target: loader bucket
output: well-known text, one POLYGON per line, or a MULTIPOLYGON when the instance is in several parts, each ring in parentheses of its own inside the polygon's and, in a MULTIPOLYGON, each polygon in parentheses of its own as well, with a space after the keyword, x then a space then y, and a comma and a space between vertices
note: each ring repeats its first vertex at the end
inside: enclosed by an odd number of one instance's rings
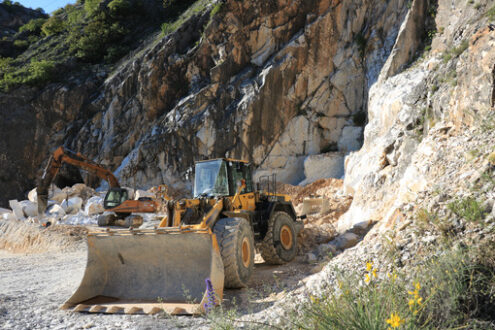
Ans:
POLYGON ((223 266, 215 235, 208 229, 182 229, 173 227, 150 230, 109 230, 102 232, 88 234, 88 254, 87 267, 79 287, 70 299, 66 301, 62 308, 80 312, 141 314, 154 314, 163 311, 170 314, 199 314, 205 311, 205 304, 212 305, 212 299, 217 300, 213 304, 221 302, 224 282, 223 266), (207 278, 211 284, 207 290, 207 278))

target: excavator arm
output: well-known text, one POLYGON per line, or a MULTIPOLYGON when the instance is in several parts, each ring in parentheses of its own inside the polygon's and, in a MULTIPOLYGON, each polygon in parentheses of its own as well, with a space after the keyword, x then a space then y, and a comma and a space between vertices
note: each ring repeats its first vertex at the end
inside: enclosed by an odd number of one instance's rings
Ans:
POLYGON ((120 186, 118 181, 111 171, 85 157, 79 153, 73 152, 61 146, 55 150, 55 151, 49 160, 39 184, 37 188, 38 210, 38 214, 43 214, 46 209, 48 200, 48 190, 51 183, 64 163, 66 163, 86 170, 96 175, 100 178, 108 182, 111 188, 119 188, 120 186))

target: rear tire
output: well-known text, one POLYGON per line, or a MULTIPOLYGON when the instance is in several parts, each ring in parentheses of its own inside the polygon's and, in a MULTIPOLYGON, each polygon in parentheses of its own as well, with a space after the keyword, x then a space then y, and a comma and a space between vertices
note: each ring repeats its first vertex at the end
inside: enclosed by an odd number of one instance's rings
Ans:
POLYGON ((224 267, 224 273, 225 277, 224 284, 225 288, 240 288, 245 287, 252 274, 254 266, 254 236, 250 225, 248 221, 242 218, 225 218, 219 220, 215 225, 213 230, 216 235, 220 250, 224 267))
POLYGON ((270 264, 279 265, 284 264, 293 260, 297 253, 297 239, 295 227, 293 219, 285 212, 280 211, 274 213, 268 222, 268 230, 260 246, 260 253, 266 263, 270 264))

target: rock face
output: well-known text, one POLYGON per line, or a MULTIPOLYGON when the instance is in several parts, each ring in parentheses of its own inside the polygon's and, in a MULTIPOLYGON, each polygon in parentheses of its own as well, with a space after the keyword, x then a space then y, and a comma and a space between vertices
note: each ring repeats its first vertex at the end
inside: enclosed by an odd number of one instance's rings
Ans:
MULTIPOLYGON (((296 184, 306 179, 310 181, 319 178, 305 171, 305 158, 327 152, 342 154, 359 149, 367 114, 369 89, 378 79, 383 67, 387 64, 387 76, 402 68, 413 56, 418 43, 416 36, 424 30, 427 1, 416 0, 409 9, 404 0, 380 1, 286 1, 271 2, 226 0, 219 14, 211 18, 209 12, 201 13, 191 18, 178 30, 169 36, 157 38, 131 55, 102 82, 103 75, 70 78, 68 83, 50 85, 41 90, 20 89, 9 95, 0 95, 0 103, 10 112, 20 111, 18 122, 13 125, 1 122, 2 141, 8 142, 0 148, 1 175, 8 180, 0 195, 5 199, 17 197, 28 187, 32 187, 41 165, 48 157, 48 151, 62 144, 114 169, 122 183, 147 188, 154 185, 165 184, 182 190, 189 187, 193 162, 199 159, 224 156, 248 159, 257 169, 257 176, 276 173, 279 181, 296 184), (412 23, 416 32, 409 36, 409 27, 412 23), (407 44, 405 53, 396 43, 407 44), (20 133, 27 135, 20 139, 15 135, 20 133), (397 54, 389 59, 393 48, 397 54), (20 110, 12 108, 16 101, 20 110), (29 148, 24 141, 30 141, 29 148)), ((319 177, 331 177, 343 163, 342 158, 339 163, 322 169, 319 177)))
MULTIPOLYGON (((402 56, 404 45, 398 42, 404 40, 408 48, 414 49, 414 39, 410 35, 410 27, 416 24, 412 10, 401 28, 396 44, 381 73, 380 79, 370 88, 368 106, 368 123, 365 130, 363 147, 360 151, 352 154, 346 159, 345 191, 354 195, 354 202, 349 211, 339 223, 339 231, 344 231, 357 222, 368 220, 383 220, 387 224, 426 190, 436 190, 445 193, 455 186, 460 177, 463 182, 474 173, 475 164, 468 165, 464 156, 470 149, 481 150, 493 148, 481 145, 493 122, 493 103, 495 55, 490 50, 495 44, 495 32, 484 12, 492 6, 491 2, 481 1, 476 7, 461 1, 441 1, 433 8, 437 32, 431 43, 431 51, 417 61, 407 70, 393 69, 402 67, 408 60, 402 56), (474 141, 479 141, 477 147, 472 146, 474 141)), ((479 179, 479 175, 469 181, 473 183, 479 179)))
POLYGON ((304 1, 288 2, 284 1, 269 6, 262 3, 227 1, 222 14, 212 20, 204 32, 204 37, 196 48, 188 48, 200 36, 193 33, 206 21, 202 17, 191 20, 183 30, 163 40, 141 58, 135 60, 106 82, 102 114, 84 127, 77 136, 76 148, 99 157, 101 161, 115 167, 120 165, 123 157, 127 157, 125 164, 135 164, 122 167, 122 179, 135 175, 140 184, 174 183, 184 181, 176 174, 184 174, 197 158, 225 156, 248 159, 264 173, 277 173, 282 182, 297 183, 304 179, 303 164, 305 157, 327 150, 339 151, 339 146, 355 150, 356 146, 345 142, 348 130, 364 123, 355 121, 356 115, 364 112, 368 80, 376 79, 373 73, 375 66, 383 64, 407 10, 400 1, 386 4, 318 1, 310 3, 304 1), (355 42, 358 35, 370 40, 365 45, 355 42), (174 79, 182 79, 176 84, 171 84, 172 72, 174 79), (138 124, 138 131, 126 126, 138 124), (133 72, 132 80, 127 72, 133 72), (183 98, 175 104, 177 97, 183 98), (188 43, 185 34, 191 39, 188 43))

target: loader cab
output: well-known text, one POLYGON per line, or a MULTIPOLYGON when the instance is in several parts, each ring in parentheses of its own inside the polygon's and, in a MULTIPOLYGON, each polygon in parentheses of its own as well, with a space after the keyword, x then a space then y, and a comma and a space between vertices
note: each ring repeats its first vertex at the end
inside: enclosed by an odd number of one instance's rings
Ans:
POLYGON ((248 193, 253 191, 251 168, 247 162, 221 158, 223 159, 218 159, 196 162, 195 167, 194 197, 217 197, 234 196, 241 181, 241 180, 245 180, 246 186, 242 193, 248 193))
POLYGON ((129 199, 128 191, 126 189, 113 187, 115 188, 110 188, 105 196, 103 206, 104 204, 104 209, 109 209, 117 207, 125 201, 129 199))

